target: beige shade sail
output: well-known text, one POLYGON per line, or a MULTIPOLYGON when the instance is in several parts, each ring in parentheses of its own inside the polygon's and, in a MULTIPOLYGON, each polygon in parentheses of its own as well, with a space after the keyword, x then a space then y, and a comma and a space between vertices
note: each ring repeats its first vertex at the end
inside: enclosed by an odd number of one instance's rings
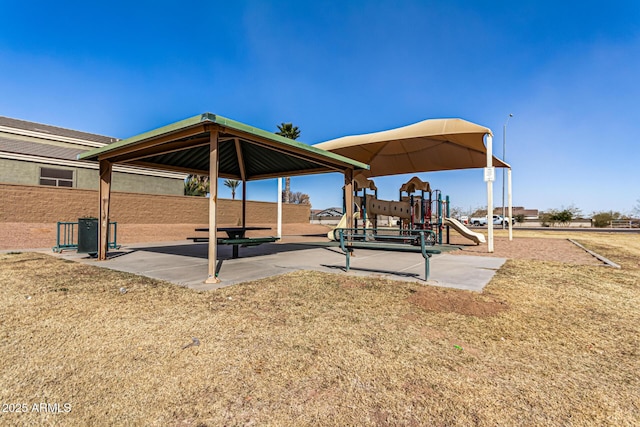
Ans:
MULTIPOLYGON (((487 153, 484 141, 485 134, 493 135, 490 129, 461 119, 430 119, 406 126, 385 131, 359 135, 347 136, 313 145, 314 146, 370 165, 370 170, 360 172, 365 176, 370 177, 412 173, 473 168, 483 168, 487 166, 487 153)), ((493 167, 508 167, 510 166, 493 156, 493 167)))

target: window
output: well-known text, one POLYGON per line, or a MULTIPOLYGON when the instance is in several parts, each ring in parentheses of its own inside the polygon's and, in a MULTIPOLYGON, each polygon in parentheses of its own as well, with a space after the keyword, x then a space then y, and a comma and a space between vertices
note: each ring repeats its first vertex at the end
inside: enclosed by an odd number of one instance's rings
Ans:
POLYGON ((73 183, 74 171, 72 170, 57 169, 51 168, 40 168, 40 185, 54 186, 63 187, 73 187, 73 183))

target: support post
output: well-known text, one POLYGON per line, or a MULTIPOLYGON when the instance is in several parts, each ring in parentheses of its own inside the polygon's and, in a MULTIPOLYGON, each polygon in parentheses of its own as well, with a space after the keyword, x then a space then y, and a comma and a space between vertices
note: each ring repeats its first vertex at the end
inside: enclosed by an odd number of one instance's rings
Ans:
POLYGON ((98 249, 98 260, 106 260, 108 248, 109 211, 110 207, 110 193, 112 177, 112 163, 107 160, 100 160, 99 165, 100 182, 99 187, 99 196, 100 200, 99 211, 99 218, 98 249))
POLYGON ((219 168, 218 131, 217 127, 210 129, 210 140, 209 145, 210 149, 209 160, 210 163, 209 168, 210 188, 209 203, 209 229, 208 264, 208 276, 204 283, 211 284, 220 283, 220 281, 216 275, 217 257, 217 240, 216 236, 217 228, 217 221, 216 217, 218 190, 218 172, 219 168))
MULTIPOLYGON (((446 201, 445 218, 450 218, 450 199, 448 195, 445 198, 446 201)), ((446 243, 450 245, 450 227, 448 224, 446 227, 446 243)))
POLYGON ((345 181, 345 185, 344 189, 345 199, 345 211, 347 228, 353 228, 354 226, 353 222, 354 210, 353 176, 353 169, 348 169, 344 171, 345 181))
POLYGON ((438 231, 437 238, 438 244, 443 244, 442 235, 443 215, 443 206, 441 193, 438 194, 437 217, 438 215, 437 224, 438 231))
POLYGON ((246 195, 246 180, 243 179, 242 184, 242 224, 241 224, 243 228, 246 227, 246 200, 247 202, 246 195))
MULTIPOLYGON (((493 177, 489 177, 489 179, 486 179, 487 189, 487 215, 488 237, 488 252, 493 254, 494 250, 493 215, 493 177)), ((492 137, 489 133, 485 135, 486 140, 487 154, 487 168, 493 168, 493 157, 492 152, 493 148, 492 143, 492 137)))
POLYGON ((513 227, 512 204, 512 169, 508 168, 507 172, 508 184, 508 210, 509 218, 508 216, 509 226, 508 233, 509 237, 509 241, 513 241, 513 227))
POLYGON ((277 178, 278 185, 277 206, 277 236, 280 240, 282 237, 282 178, 277 178))
POLYGON ((242 183, 242 218, 241 223, 242 227, 246 227, 246 168, 242 151, 242 147, 238 138, 235 138, 234 141, 236 152, 237 159, 240 170, 240 175, 242 183))

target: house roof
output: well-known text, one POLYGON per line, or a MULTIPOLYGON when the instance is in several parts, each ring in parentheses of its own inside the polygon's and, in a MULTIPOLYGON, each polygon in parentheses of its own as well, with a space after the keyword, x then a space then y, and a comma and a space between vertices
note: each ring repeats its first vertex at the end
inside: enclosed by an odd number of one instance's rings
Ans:
POLYGON ((105 144, 109 144, 118 140, 116 138, 79 131, 28 121, 1 116, 0 117, 0 127, 4 127, 18 129, 25 131, 64 137, 96 142, 105 144))
POLYGON ((72 160, 76 160, 78 154, 87 151, 87 149, 61 147, 61 146, 43 143, 33 142, 10 138, 0 135, 0 151, 11 153, 28 155, 39 156, 57 159, 72 160))
POLYGON ((343 215, 342 208, 334 207, 333 208, 319 209, 313 209, 311 210, 311 214, 315 216, 341 216, 343 215))
POLYGON ((113 163, 127 164, 204 175, 209 175, 210 143, 212 132, 218 132, 219 167, 219 177, 237 179, 248 181, 276 177, 338 171, 349 169, 368 169, 368 165, 337 154, 332 153, 211 113, 204 113, 77 155, 80 160, 107 160, 113 163))

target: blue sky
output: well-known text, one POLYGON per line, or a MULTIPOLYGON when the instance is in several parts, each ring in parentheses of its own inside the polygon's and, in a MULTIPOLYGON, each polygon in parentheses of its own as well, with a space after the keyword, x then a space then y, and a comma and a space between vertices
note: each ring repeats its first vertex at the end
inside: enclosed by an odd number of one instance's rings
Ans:
MULTIPOLYGON (((502 156, 503 126, 508 116, 506 161, 513 166, 514 205, 543 209, 577 206, 586 214, 604 209, 629 213, 640 201, 640 143, 640 3, 636 1, 464 1, 197 1, 112 1, 108 2, 0 0, 0 115, 123 138, 208 111, 274 132, 280 122, 292 122, 302 130, 300 141, 311 144, 346 135, 384 130, 431 118, 459 117, 493 129, 495 155, 502 156)), ((486 205, 486 192, 481 169, 419 175, 452 198, 452 205, 467 210, 486 205)), ((309 193, 314 209, 341 205, 342 176, 335 174, 292 178, 292 190, 309 193)), ((248 184, 249 199, 276 201, 276 180, 248 184)), ((411 176, 376 178, 380 198, 396 200, 399 186, 411 176)), ((501 205, 501 172, 495 184, 497 206, 501 205)), ((221 197, 231 197, 228 188, 221 187, 221 197)))

